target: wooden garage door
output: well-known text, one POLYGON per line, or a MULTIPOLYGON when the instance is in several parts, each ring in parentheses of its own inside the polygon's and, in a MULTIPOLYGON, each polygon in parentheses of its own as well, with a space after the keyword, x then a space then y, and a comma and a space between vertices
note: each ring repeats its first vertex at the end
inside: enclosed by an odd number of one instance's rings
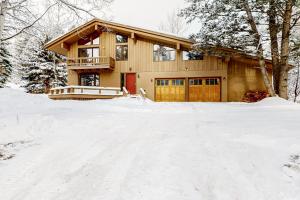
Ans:
POLYGON ((155 97, 156 101, 165 102, 181 102, 185 101, 185 80, 183 79, 156 79, 155 84, 155 97))
POLYGON ((217 102, 221 101, 221 83, 220 78, 193 78, 189 79, 189 101, 194 102, 217 102))

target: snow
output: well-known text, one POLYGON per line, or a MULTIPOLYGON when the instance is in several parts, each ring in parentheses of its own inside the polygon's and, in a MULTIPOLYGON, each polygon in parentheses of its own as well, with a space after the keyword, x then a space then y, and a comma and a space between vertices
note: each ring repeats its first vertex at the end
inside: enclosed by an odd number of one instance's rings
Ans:
POLYGON ((139 98, 122 98, 111 100, 83 101, 51 101, 44 95, 31 95, 15 89, 0 89, 0 200, 31 200, 35 199, 52 200, 80 200, 84 199, 95 200, 103 199, 108 200, 197 200, 201 199, 224 200, 240 199, 245 200, 298 200, 300 196, 300 106, 278 98, 270 98, 254 104, 238 103, 157 103, 139 98))

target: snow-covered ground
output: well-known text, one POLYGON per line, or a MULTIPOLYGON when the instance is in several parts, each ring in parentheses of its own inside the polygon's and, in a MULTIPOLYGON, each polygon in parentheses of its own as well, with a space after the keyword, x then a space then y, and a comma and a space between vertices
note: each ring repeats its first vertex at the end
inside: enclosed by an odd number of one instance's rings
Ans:
POLYGON ((124 98, 112 100, 86 101, 52 101, 43 95, 29 95, 17 90, 9 89, 0 89, 0 200, 7 200, 207 200, 300 200, 300 106, 277 98, 270 98, 255 104, 233 103, 155 103, 138 99, 130 99, 124 98))

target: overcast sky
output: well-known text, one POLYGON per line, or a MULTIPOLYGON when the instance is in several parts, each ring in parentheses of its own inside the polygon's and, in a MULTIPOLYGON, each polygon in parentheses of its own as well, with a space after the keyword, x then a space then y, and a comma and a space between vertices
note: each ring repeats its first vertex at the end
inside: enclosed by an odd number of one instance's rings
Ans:
MULTIPOLYGON (((139 27, 153 30, 157 30, 160 23, 166 19, 168 14, 172 12, 175 9, 184 7, 185 0, 115 0, 111 7, 111 12, 113 19, 113 21, 125 24, 139 27)), ((192 32, 197 30, 195 26, 190 26, 186 34, 187 35, 192 32)))

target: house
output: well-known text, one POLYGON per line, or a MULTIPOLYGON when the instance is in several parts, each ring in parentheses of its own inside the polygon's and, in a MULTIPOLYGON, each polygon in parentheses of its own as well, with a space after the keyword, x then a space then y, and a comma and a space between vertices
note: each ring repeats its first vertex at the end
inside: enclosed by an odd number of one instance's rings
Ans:
MULTIPOLYGON (((240 54, 231 49, 220 48, 219 50, 224 52, 224 56, 206 53, 202 54, 192 50, 193 42, 188 39, 166 34, 97 19, 93 19, 87 23, 46 44, 45 48, 67 57, 68 87, 52 89, 49 95, 50 99, 87 99, 110 98, 124 95, 121 90, 124 86, 130 94, 137 94, 141 87, 147 93, 147 97, 156 101, 191 101, 216 102, 241 101, 246 91, 261 91, 265 89, 257 58, 249 55, 240 54)), ((271 62, 267 60, 268 72, 272 76, 271 62)))

